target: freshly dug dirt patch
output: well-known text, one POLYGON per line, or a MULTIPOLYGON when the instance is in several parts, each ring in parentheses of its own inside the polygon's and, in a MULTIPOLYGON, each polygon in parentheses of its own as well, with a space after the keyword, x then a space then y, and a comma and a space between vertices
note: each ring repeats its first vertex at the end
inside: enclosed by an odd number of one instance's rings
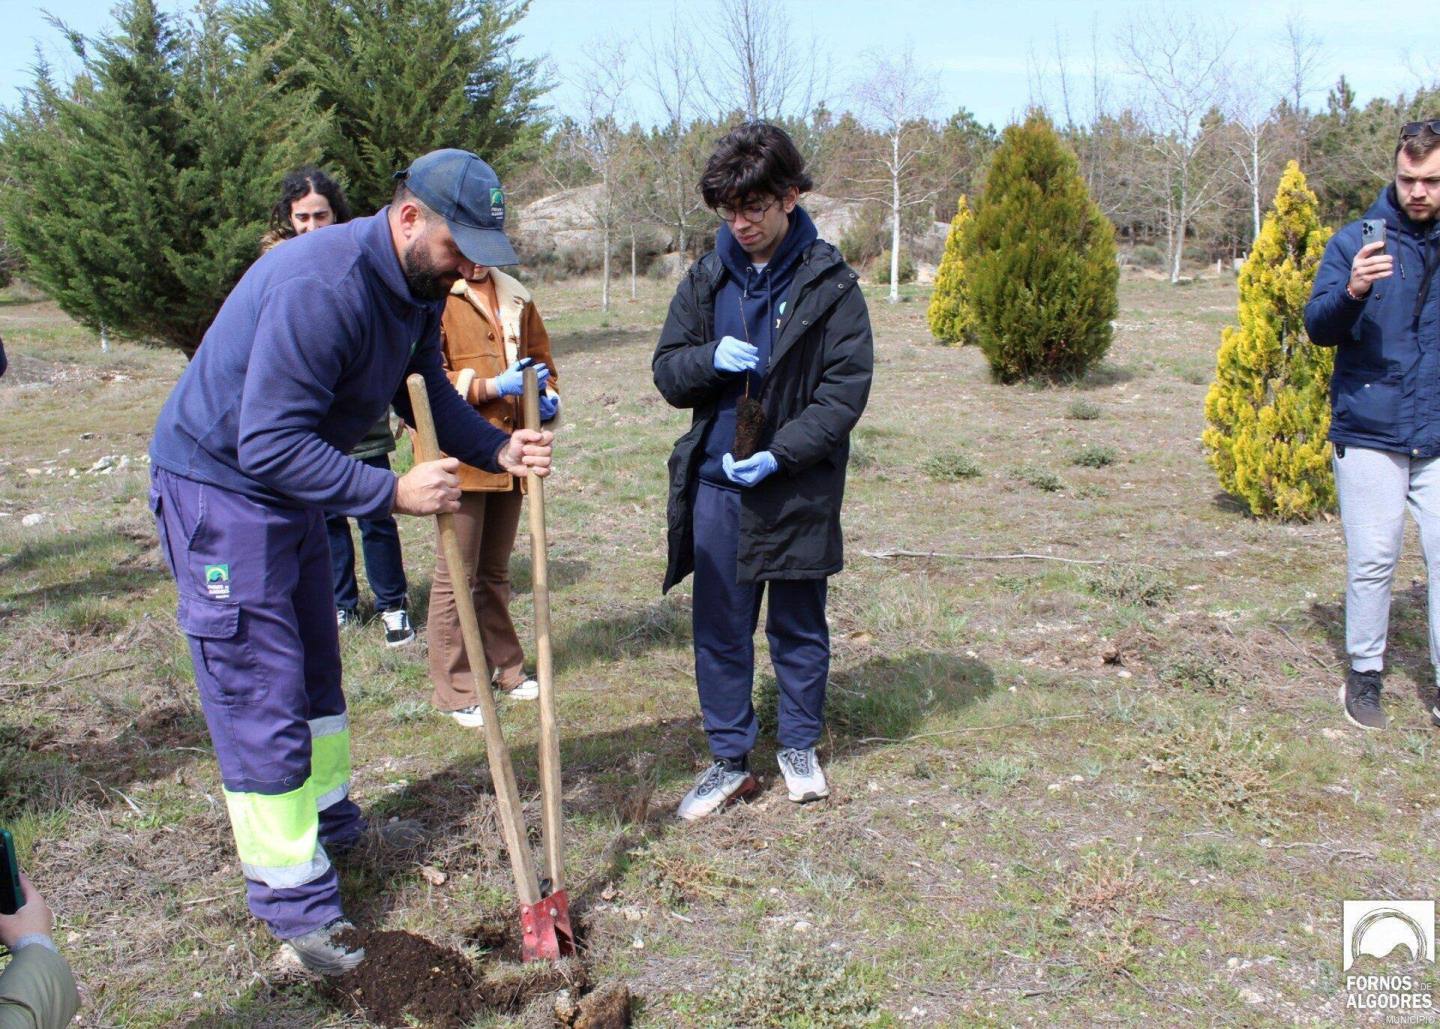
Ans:
POLYGON ((467 1025, 485 1011, 518 1012, 537 999, 566 989, 578 997, 588 986, 588 971, 578 958, 553 964, 538 962, 527 964, 497 961, 480 970, 465 955, 405 931, 369 931, 357 929, 345 934, 346 943, 363 945, 367 957, 356 970, 321 984, 319 990, 335 1003, 379 1025, 399 1027, 416 1025, 446 1029, 467 1025))
POLYGON ((398 931, 368 931, 357 929, 347 934, 346 944, 363 944, 367 958, 353 971, 323 983, 320 990, 337 1003, 360 1014, 380 1025, 397 1027, 415 1023, 447 1029, 466 1025, 484 1009, 473 966, 463 955, 411 933, 398 931))

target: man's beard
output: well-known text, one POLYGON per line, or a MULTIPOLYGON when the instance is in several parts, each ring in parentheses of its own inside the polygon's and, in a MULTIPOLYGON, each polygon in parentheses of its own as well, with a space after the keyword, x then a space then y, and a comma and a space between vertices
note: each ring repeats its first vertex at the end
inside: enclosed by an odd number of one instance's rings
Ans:
POLYGON ((402 257, 402 267, 408 287, 415 298, 424 301, 436 301, 445 299, 457 277, 452 275, 443 275, 432 262, 422 236, 402 257))

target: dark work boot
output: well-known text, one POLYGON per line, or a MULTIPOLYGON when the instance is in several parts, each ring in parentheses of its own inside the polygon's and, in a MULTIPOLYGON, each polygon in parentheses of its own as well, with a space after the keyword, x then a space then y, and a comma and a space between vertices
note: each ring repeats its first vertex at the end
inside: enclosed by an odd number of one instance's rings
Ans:
POLYGON ((322 927, 286 941, 304 966, 313 973, 326 976, 339 976, 355 968, 365 957, 365 949, 341 941, 338 937, 345 931, 355 927, 342 917, 322 927))

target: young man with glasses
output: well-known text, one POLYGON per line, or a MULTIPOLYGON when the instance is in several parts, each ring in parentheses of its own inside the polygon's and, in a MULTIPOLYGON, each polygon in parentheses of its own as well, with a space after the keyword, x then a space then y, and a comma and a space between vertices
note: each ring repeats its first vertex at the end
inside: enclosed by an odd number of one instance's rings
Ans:
POLYGON ((761 599, 768 591, 766 629, 778 690, 778 759, 791 800, 801 803, 828 797, 829 788, 816 756, 829 668, 829 639, 825 612, 827 579, 842 568, 841 509, 851 433, 868 400, 873 362, 871 327, 857 277, 797 202, 812 184, 791 138, 776 126, 751 122, 727 134, 710 157, 699 186, 704 200, 721 218, 714 249, 692 266, 676 292, 652 362, 655 384, 670 404, 693 411, 691 428, 677 443, 670 459, 669 554, 665 592, 694 571, 693 629, 697 688, 713 761, 681 803, 677 814, 688 821, 703 817, 759 789, 748 762, 758 734, 753 699, 754 641, 761 599))
MULTIPOLYGON (((1346 718, 1362 729, 1382 729, 1389 723, 1380 699, 1393 576, 1399 556, 1407 506, 1419 526, 1423 554, 1429 571, 1429 632, 1431 659, 1440 680, 1440 587, 1435 578, 1440 564, 1440 290, 1435 284, 1440 263, 1440 119, 1405 124, 1396 145, 1394 177, 1362 219, 1346 225, 1328 242, 1304 317, 1312 341, 1337 348, 1331 387, 1332 420, 1329 432, 1347 550, 1346 648, 1352 665, 1340 693, 1346 718)), ((1440 706, 1432 706, 1432 721, 1440 726, 1440 706)))

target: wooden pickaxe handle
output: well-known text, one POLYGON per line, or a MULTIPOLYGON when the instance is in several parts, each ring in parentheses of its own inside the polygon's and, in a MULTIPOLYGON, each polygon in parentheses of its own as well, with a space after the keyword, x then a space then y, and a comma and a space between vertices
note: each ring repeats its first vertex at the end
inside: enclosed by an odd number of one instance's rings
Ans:
MULTIPOLYGON (((452 513, 439 513, 437 517, 441 547, 448 568, 477 699, 483 714, 487 757, 495 789, 500 824, 510 858, 518 895, 522 905, 532 905, 540 899, 538 882, 524 826, 523 813, 512 762, 500 724, 497 707, 485 672, 487 665, 471 590, 471 569, 465 564, 454 528, 452 513)), ((441 455, 424 379, 419 373, 408 376, 407 382, 418 438, 417 461, 437 460, 441 455)))
MULTIPOLYGON (((528 509, 532 556, 532 587, 536 640, 536 671, 540 725, 538 753, 541 789, 543 842, 547 877, 552 892, 564 889, 561 765, 555 708, 544 503, 544 478, 532 475, 528 479, 528 509)), ((523 371, 523 391, 524 422, 527 429, 540 430, 538 377, 532 365, 523 371)))

